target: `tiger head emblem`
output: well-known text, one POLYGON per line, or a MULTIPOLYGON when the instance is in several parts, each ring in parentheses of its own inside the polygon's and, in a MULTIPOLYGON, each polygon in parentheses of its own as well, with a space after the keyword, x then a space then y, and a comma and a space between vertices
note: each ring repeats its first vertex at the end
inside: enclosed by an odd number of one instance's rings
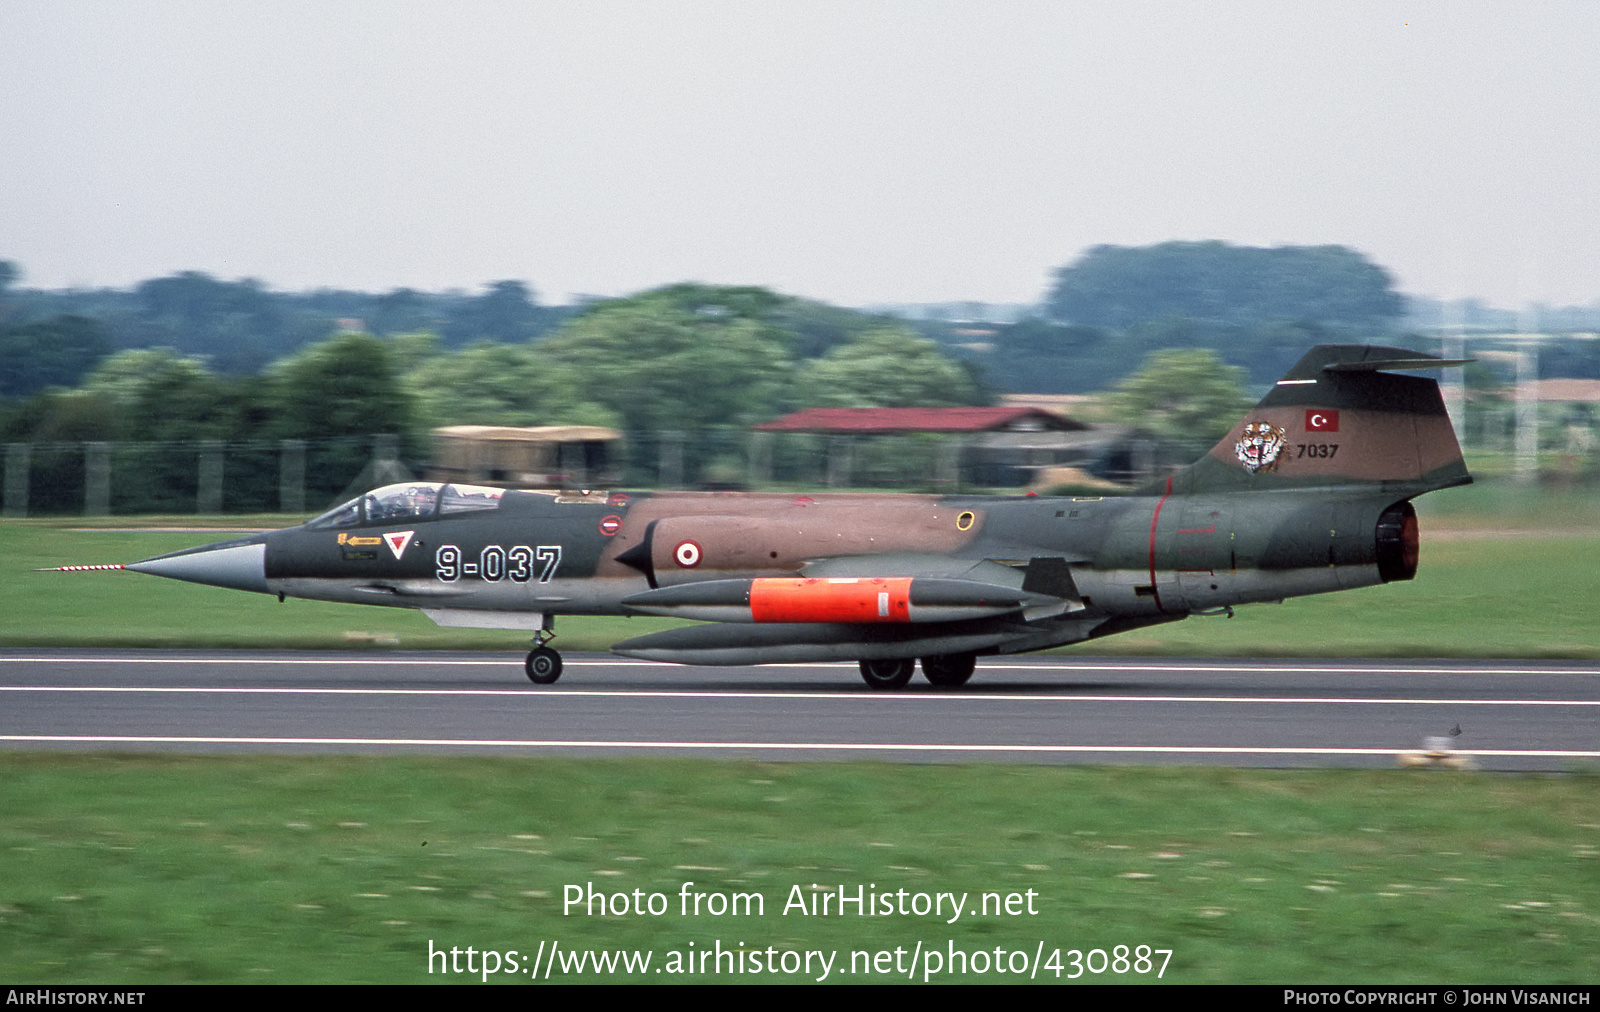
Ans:
POLYGON ((1276 469, 1279 456, 1285 444, 1285 429, 1266 422, 1253 422, 1245 426, 1235 447, 1236 456, 1245 469, 1252 474, 1276 469))

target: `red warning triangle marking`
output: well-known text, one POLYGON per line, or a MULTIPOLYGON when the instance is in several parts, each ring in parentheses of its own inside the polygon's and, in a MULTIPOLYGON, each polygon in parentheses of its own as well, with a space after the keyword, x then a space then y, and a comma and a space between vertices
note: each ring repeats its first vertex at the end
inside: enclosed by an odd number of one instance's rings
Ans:
POLYGON ((413 536, 414 531, 404 531, 402 532, 385 532, 384 538, 395 558, 400 559, 413 536))

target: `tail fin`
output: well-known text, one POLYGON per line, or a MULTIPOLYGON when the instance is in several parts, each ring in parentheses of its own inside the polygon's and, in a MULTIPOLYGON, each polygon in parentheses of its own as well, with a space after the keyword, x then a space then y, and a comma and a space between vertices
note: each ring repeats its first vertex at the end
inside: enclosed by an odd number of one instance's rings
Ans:
POLYGON ((1417 370, 1464 364, 1397 348, 1357 345, 1324 345, 1311 348, 1233 430, 1201 459, 1172 478, 1173 492, 1269 490, 1273 489, 1378 487, 1406 497, 1472 482, 1435 380, 1394 374, 1385 370, 1417 370))

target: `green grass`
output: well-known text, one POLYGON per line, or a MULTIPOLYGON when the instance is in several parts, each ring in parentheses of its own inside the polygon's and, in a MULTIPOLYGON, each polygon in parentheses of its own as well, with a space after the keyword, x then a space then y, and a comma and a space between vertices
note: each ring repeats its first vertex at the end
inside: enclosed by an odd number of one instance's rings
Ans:
MULTIPOLYGON (((1199 618, 1107 639, 1068 650, 1116 654, 1315 656, 1321 655, 1600 658, 1600 627, 1593 605, 1594 573, 1600 572, 1600 502, 1585 496, 1520 493, 1509 487, 1478 486, 1424 498, 1421 572, 1415 581, 1238 609, 1234 619, 1199 618)), ((134 560, 212 540, 208 533, 78 529, 77 520, 0 522, 0 646, 50 646, 323 648, 388 646, 521 651, 528 641, 524 633, 439 628, 414 610, 276 599, 120 572, 58 573, 32 571, 44 566, 134 560)), ((666 619, 562 617, 557 623, 560 649, 605 650, 614 642, 678 624, 666 619)), ((121 526, 161 526, 161 521, 120 519, 121 526)))
POLYGON ((1527 531, 1562 532, 1600 537, 1600 486, 1578 486, 1563 488, 1521 486, 1509 481, 1487 481, 1423 496, 1415 500, 1425 539, 1429 531, 1470 530, 1481 532, 1502 531, 1527 531))
MULTIPOLYGON (((657 967, 670 951, 709 946, 872 951, 929 946, 1029 952, 1145 945, 1174 950, 1167 982, 1583 982, 1600 974, 1600 793, 1593 775, 1497 776, 1436 771, 1288 772, 1229 770, 527 759, 73 757, 0 754, 0 979, 59 982, 428 982, 427 945, 533 953, 543 939, 577 948, 652 949, 657 967), (843 885, 887 892, 1036 893, 1037 915, 900 916, 819 918, 780 913, 791 890, 843 885), (660 892, 671 900, 665 916, 562 916, 564 888, 589 883, 608 893, 660 892), (688 881, 699 891, 761 893, 765 917, 681 916, 677 896, 688 881)), ((993 973, 956 980, 1013 981, 993 973)))

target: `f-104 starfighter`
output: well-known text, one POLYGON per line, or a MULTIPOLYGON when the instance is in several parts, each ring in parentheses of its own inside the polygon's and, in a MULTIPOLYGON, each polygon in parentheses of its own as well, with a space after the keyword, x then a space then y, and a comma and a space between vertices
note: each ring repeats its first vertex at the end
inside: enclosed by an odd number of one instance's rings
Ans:
POLYGON ((1062 646, 1241 605, 1411 579, 1417 570, 1419 537, 1413 497, 1471 481, 1435 381, 1402 373, 1459 364, 1397 348, 1332 344, 1311 349, 1203 458, 1133 495, 1121 497, 993 497, 956 495, 535 491, 416 481, 377 488, 294 528, 247 536, 126 565, 137 572, 278 596, 418 609, 440 625, 529 630, 535 642, 524 669, 535 684, 557 681, 562 659, 548 644, 557 615, 668 615, 698 622, 617 643, 612 650, 629 657, 702 665, 854 660, 869 687, 894 690, 907 685, 917 666, 935 687, 966 684, 979 658, 1062 646))

